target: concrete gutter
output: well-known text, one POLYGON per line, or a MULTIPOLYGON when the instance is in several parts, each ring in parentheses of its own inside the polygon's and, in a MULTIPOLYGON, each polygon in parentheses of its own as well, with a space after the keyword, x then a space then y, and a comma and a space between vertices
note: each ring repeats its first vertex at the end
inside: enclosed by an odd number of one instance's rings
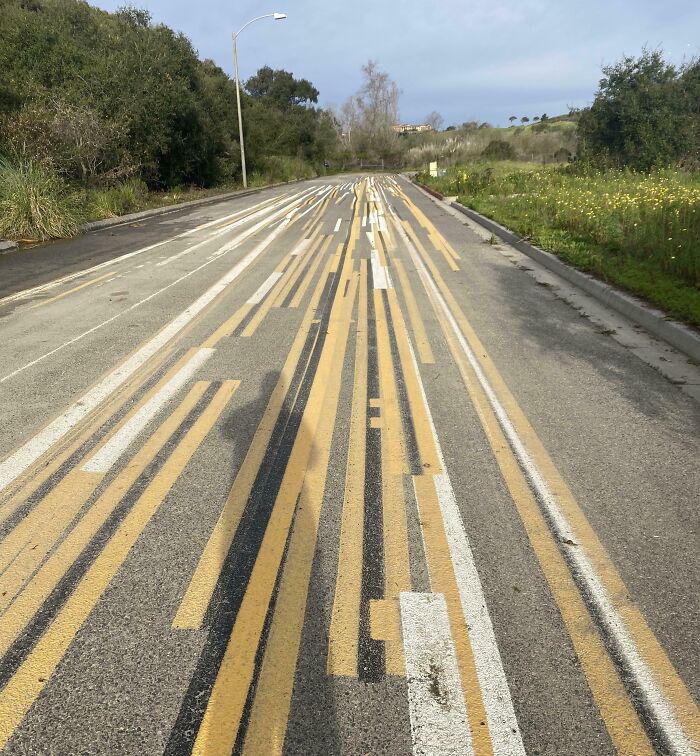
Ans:
POLYGON ((0 240, 0 255, 13 251, 19 247, 18 243, 14 241, 10 241, 0 240))
POLYGON ((252 189, 239 190, 172 205, 156 208, 121 216, 90 222, 82 226, 82 232, 96 231, 182 210, 223 201, 229 199, 240 198, 259 193, 265 190, 308 180, 309 179, 299 179, 288 182, 282 182, 252 189))
POLYGON ((532 245, 505 227, 469 208, 455 201, 445 200, 443 195, 424 185, 414 181, 415 185, 419 187, 435 198, 446 202, 454 208, 485 228, 508 244, 591 296, 644 328, 650 333, 674 347, 700 364, 700 334, 689 327, 672 319, 664 312, 654 308, 640 299, 616 288, 572 267, 553 254, 532 245))

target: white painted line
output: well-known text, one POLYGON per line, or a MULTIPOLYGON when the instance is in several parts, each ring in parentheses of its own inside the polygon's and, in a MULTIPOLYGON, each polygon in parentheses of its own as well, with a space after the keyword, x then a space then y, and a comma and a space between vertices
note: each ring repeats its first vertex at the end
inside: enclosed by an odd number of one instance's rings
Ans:
POLYGON ((405 658, 409 708, 414 756, 470 756, 474 753, 466 707, 445 600, 443 594, 423 594, 404 592, 400 594, 401 625, 405 658))
MULTIPOLYGON (((206 229, 214 225, 239 216, 261 206, 271 200, 266 200, 253 206, 205 223, 169 238, 114 258, 94 266, 62 277, 41 285, 15 293, 0 300, 0 304, 8 303, 30 297, 94 272, 126 260, 206 229)), ((300 193, 287 197, 288 201, 293 201, 300 193)))
POLYGON ((303 238, 299 243, 293 250, 290 254, 292 256, 298 256, 302 254, 308 247, 311 240, 307 238, 303 238))
MULTIPOLYGON (((0 384, 14 377, 20 373, 73 344, 109 324, 188 278, 209 265, 216 259, 235 249, 264 227, 267 221, 263 220, 221 248, 215 255, 197 267, 160 289, 111 317, 76 336, 8 374, 0 378, 0 384)), ((287 213, 278 230, 283 230, 297 210, 293 209, 287 213)), ((267 238, 276 239, 277 232, 267 238)), ((296 201, 303 199, 303 194, 296 201)), ((280 212, 284 212, 287 208, 283 208, 280 212)))
POLYGON ((381 289, 385 290, 393 287, 392 286, 390 276, 386 267, 381 265, 381 264, 377 250, 372 250, 371 255, 371 264, 373 283, 374 289, 381 289))
MULTIPOLYGON (((251 213, 217 230, 203 241, 164 259, 155 265, 158 267, 166 266, 200 248, 215 239, 234 230, 242 225, 246 225, 256 220, 261 217, 267 217, 278 208, 289 203, 285 198, 268 204, 261 209, 251 213)), ((251 210, 260 206, 256 205, 251 210)))
MULTIPOLYGON (((0 463, 0 492, 25 471, 78 423, 110 396, 166 344, 170 341, 208 305, 250 266, 285 228, 285 224, 274 231, 233 267, 216 283, 122 364, 110 373, 53 421, 0 463)), ((207 261, 196 269, 124 311, 23 367, 0 380, 4 381, 62 348, 97 330, 126 312, 156 296, 211 263, 207 261)), ((228 245, 232 249, 242 242, 238 240, 228 245)))
POLYGON ((254 305, 260 303, 275 284, 282 276, 282 272, 277 271, 273 271, 268 278, 251 297, 247 300, 247 304, 254 305))
POLYGON ((342 222, 342 220, 343 219, 339 218, 336 223, 334 229, 334 233, 336 233, 340 230, 342 222))
POLYGON ((365 215, 363 215, 362 220, 362 227, 365 228, 367 224, 367 216, 365 215))
POLYGON ((134 414, 124 426, 115 434, 83 465, 82 470, 86 472, 107 473, 141 432, 161 410, 181 389, 195 373, 211 356, 215 350, 207 348, 200 348, 193 356, 163 388, 158 392, 134 414))
MULTIPOLYGON (((678 719, 674 708, 659 686, 651 670, 641 654, 596 571, 581 545, 565 515, 519 436, 506 411, 500 402, 432 277, 390 206, 395 228, 405 243, 427 291, 443 312, 465 356, 470 364, 519 463, 550 523, 559 543, 577 543, 577 547, 568 549, 567 553, 574 577, 584 584, 586 594, 595 608, 595 612, 616 652, 614 656, 624 665, 631 683, 637 690, 640 703, 676 754, 693 754, 695 750, 691 736, 684 731, 678 719)), ((489 691, 488 682, 481 685, 482 691, 489 691)))

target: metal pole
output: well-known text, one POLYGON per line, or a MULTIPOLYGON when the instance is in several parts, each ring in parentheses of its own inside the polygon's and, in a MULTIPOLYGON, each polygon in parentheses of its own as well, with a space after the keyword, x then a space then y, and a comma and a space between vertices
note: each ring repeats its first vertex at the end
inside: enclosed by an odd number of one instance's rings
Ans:
POLYGON ((243 182, 243 187, 247 189, 247 177, 244 142, 240 92, 238 71, 237 48, 237 34, 233 34, 233 46, 235 77, 238 117, 239 137, 241 156, 241 166, 243 182))

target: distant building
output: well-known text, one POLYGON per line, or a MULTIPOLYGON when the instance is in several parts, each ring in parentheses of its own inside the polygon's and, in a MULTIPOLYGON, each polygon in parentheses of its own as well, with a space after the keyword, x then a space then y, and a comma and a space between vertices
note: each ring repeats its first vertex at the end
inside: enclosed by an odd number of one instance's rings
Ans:
POLYGON ((402 134, 425 132, 434 131, 434 128, 428 124, 397 124, 392 127, 395 132, 402 134))

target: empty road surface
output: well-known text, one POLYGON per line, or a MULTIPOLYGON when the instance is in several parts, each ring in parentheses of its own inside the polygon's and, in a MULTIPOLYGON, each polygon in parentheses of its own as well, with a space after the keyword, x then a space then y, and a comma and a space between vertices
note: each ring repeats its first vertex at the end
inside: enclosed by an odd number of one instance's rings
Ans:
POLYGON ((700 692, 698 519, 700 414, 698 403, 535 280, 446 209, 398 176, 346 176, 301 183, 120 226, 0 259, 0 748, 6 754, 369 754, 626 755, 698 753, 700 692))

